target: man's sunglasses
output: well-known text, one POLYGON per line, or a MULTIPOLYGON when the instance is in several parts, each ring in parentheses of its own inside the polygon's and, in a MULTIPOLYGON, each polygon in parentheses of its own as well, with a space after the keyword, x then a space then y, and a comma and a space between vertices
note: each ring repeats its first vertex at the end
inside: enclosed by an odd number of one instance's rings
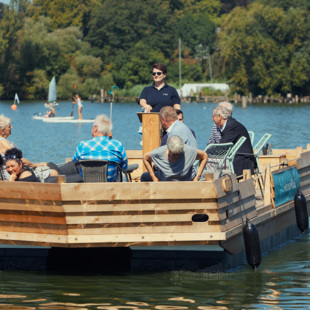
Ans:
POLYGON ((164 73, 162 72, 152 72, 153 77, 154 76, 158 75, 159 76, 164 73))
POLYGON ((16 159, 16 155, 14 154, 12 155, 5 156, 5 159, 8 160, 9 158, 16 159))

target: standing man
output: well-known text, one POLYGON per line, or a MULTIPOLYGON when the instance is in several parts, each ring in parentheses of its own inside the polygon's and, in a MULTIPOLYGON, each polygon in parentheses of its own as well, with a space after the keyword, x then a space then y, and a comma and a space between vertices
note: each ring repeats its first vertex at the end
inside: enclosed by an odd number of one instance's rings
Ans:
MULTIPOLYGON (((72 163, 82 160, 91 159, 95 159, 111 161, 115 162, 119 164, 123 170, 127 169, 127 156, 124 148, 121 142, 113 139, 108 139, 108 136, 112 129, 112 124, 109 118, 104 114, 97 116, 93 124, 92 131, 92 135, 93 139, 85 141, 80 142, 72 159, 72 163)), ((112 164, 108 166, 108 173, 107 171, 108 182, 112 182, 117 180, 117 166, 112 164)))

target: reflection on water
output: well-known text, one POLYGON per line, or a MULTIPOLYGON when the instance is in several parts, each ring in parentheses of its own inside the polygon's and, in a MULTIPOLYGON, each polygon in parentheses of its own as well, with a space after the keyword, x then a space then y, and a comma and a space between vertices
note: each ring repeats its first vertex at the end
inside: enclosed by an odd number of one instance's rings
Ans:
MULTIPOLYGON (((104 275, 64 274, 8 271, 0 272, 0 309, 145 309, 306 309, 310 308, 310 261, 309 234, 285 246, 263 258, 262 264, 256 273, 248 265, 231 273, 209 274, 205 273, 181 271, 154 273, 139 273, 104 275)), ((34 113, 44 111, 43 103, 34 102, 20 105, 18 111, 10 111, 10 103, 1 103, 1 112, 12 119, 13 133, 10 139, 16 143, 30 160, 63 162, 65 158, 71 157, 79 141, 89 139, 92 124, 47 124, 30 119, 34 113)), ((272 133, 272 143, 274 148, 294 148, 298 146, 306 147, 308 136, 308 124, 309 106, 304 104, 292 105, 264 104, 249 106, 247 110, 242 110, 239 104, 233 115, 249 129, 255 132, 255 143, 265 132, 272 133)), ((113 111, 114 137, 122 141, 127 149, 140 149, 141 138, 138 134, 139 122, 135 113, 140 110, 137 104, 133 103, 124 104, 116 103, 113 111)), ((200 149, 204 148, 213 124, 211 120, 213 104, 193 104, 182 104, 186 124, 195 131, 200 149)), ((101 113, 109 114, 109 104, 103 104, 84 102, 83 113, 84 118, 92 118, 101 113)), ((56 114, 65 116, 71 114, 71 102, 61 102, 56 114)))
POLYGON ((211 274, 200 272, 181 271, 118 274, 108 275, 100 274, 96 275, 80 274, 66 274, 10 271, 0 273, 0 309, 107 309, 111 310, 126 309, 204 309, 310 309, 310 266, 309 233, 303 237, 271 253, 263 258, 262 264, 256 272, 248 266, 238 269, 230 273, 221 273, 211 274))

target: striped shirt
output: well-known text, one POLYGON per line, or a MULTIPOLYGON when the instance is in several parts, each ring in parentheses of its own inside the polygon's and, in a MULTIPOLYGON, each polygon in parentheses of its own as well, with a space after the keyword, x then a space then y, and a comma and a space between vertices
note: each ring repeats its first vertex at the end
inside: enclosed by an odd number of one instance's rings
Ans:
POLYGON ((222 137, 221 135, 221 131, 219 127, 214 124, 212 128, 211 133, 209 139, 207 143, 207 145, 211 144, 220 143, 221 137, 222 137))
MULTIPOLYGON (((73 162, 76 162, 80 160, 95 159, 111 161, 118 163, 123 170, 127 169, 127 156, 124 148, 121 142, 116 140, 110 139, 106 136, 98 136, 90 140, 80 142, 72 159, 73 162)), ((108 182, 112 182, 115 181, 117 174, 117 167, 114 164, 108 165, 107 178, 108 176, 108 182)))

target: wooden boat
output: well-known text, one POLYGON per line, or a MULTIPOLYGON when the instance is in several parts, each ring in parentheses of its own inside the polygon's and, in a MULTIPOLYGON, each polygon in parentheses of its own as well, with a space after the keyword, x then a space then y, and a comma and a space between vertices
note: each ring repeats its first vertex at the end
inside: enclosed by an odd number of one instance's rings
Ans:
POLYGON ((63 119, 59 119, 55 117, 52 118, 42 118, 43 122, 52 123, 93 123, 94 121, 94 119, 83 119, 81 120, 77 119, 73 119, 73 116, 72 119, 67 119, 69 118, 63 119))
MULTIPOLYGON (((58 176, 58 184, 0 182, 0 248, 0 270, 2 257, 4 270, 9 262, 22 268, 32 268, 40 262, 43 269, 49 268, 51 262, 60 266, 81 268, 81 263, 75 264, 77 257, 83 257, 85 266, 94 265, 100 269, 104 264, 110 270, 113 263, 118 270, 124 265, 129 270, 160 270, 183 269, 213 271, 229 270, 246 263, 245 249, 242 229, 247 218, 257 226, 262 253, 267 253, 290 240, 302 235, 296 224, 294 201, 290 198, 279 204, 278 186, 282 188, 285 184, 279 185, 274 181, 279 174, 297 168, 300 180, 300 189, 306 197, 308 212, 310 207, 310 143, 305 151, 301 146, 294 150, 273 150, 273 155, 266 155, 259 158, 262 171, 260 178, 262 191, 258 185, 258 178, 253 178, 248 171, 244 171, 241 182, 237 182, 236 175, 220 177, 217 173, 205 174, 206 182, 168 182, 142 183, 138 182, 116 183, 64 183, 62 176, 58 176), (20 248, 11 251, 12 246, 20 248)), ((159 131, 149 130, 153 126, 159 126, 158 117, 152 120, 154 113, 143 114, 145 120, 143 130, 143 151, 127 151, 128 164, 139 163, 140 167, 133 179, 141 175, 143 171, 142 155, 147 147, 153 148, 159 141, 159 131)))
MULTIPOLYGON (((263 254, 301 234, 296 225, 294 204, 292 200, 275 207, 275 192, 273 186, 273 175, 286 168, 280 168, 284 158, 290 166, 297 165, 300 176, 300 188, 305 194, 309 209, 310 191, 310 144, 308 150, 284 150, 274 150, 272 156, 262 156, 261 163, 268 162, 262 175, 264 199, 255 187, 255 180, 246 174, 243 181, 238 183, 234 174, 231 181, 228 177, 220 178, 213 174, 206 175, 206 182, 141 183, 137 182, 119 183, 81 183, 71 184, 63 183, 53 184, 1 182, 0 201, 0 243, 5 244, 40 246, 56 248, 100 248, 129 247, 136 253, 132 265, 135 260, 143 261, 144 270, 148 264, 139 255, 144 252, 153 253, 152 266, 156 265, 156 252, 179 252, 196 254, 198 262, 203 261, 210 265, 210 260, 206 259, 209 253, 222 251, 221 258, 211 262, 225 271, 245 263, 245 257, 242 228, 247 217, 257 226, 263 254), (205 222, 194 222, 196 214, 206 214, 205 222), (205 259, 199 259, 202 252, 205 259)), ((138 156, 139 151, 129 152, 129 162, 138 156)))

